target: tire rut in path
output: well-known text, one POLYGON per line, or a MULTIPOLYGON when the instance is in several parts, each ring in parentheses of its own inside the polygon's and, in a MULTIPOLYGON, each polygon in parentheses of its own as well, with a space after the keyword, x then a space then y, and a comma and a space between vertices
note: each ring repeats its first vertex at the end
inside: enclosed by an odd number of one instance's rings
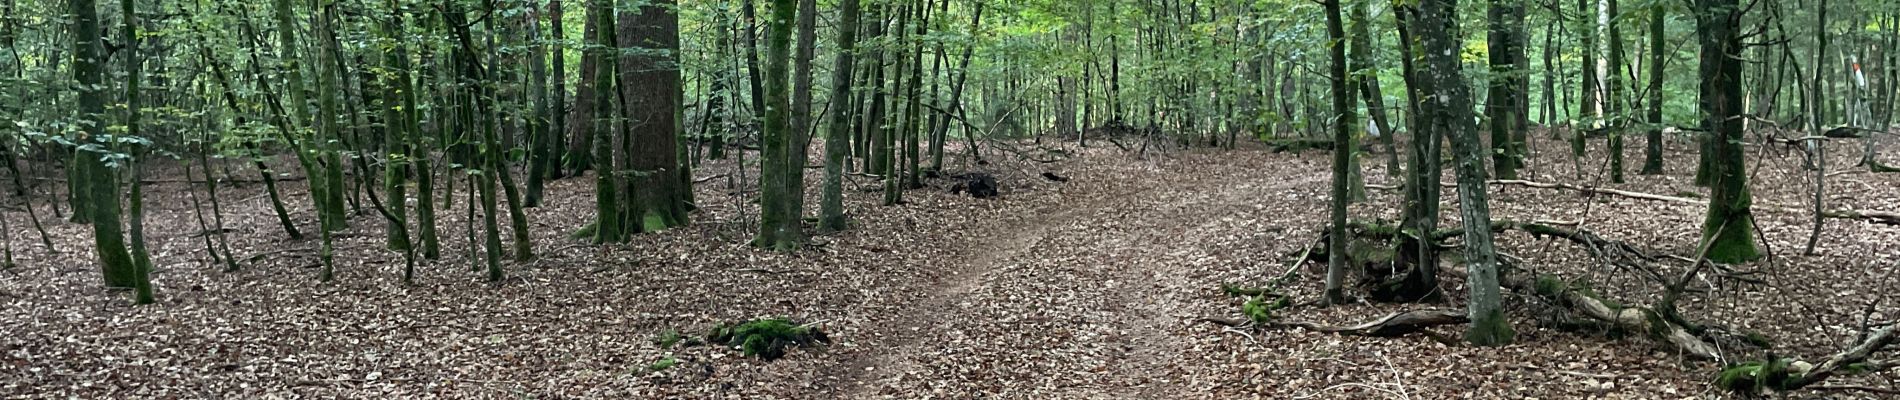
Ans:
MULTIPOLYGON (((1189 392, 1177 366, 1187 358, 1176 337, 1185 334, 1183 308, 1198 287, 1173 262, 1177 256, 1204 254, 1197 241, 1222 233, 1214 221, 1253 209, 1252 194, 1268 188, 1230 182, 1205 182, 1192 173, 1185 179, 1169 180, 1168 188, 1146 187, 1109 196, 1097 196, 1088 204, 1064 204, 1061 211, 1028 218, 1001 231, 1008 233, 974 249, 935 290, 881 329, 886 335, 861 342, 866 350, 845 364, 850 368, 829 394, 839 398, 983 397, 1112 398, 1170 396, 1189 392)), ((1269 185, 1275 187, 1310 183, 1311 178, 1269 185)), ((1172 176, 1142 176, 1127 178, 1151 182, 1172 176)))

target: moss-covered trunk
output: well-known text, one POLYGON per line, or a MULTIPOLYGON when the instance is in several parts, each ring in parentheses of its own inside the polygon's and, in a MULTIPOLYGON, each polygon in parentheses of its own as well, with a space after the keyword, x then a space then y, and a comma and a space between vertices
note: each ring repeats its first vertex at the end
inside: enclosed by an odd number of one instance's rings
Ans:
POLYGON ((1697 0, 1697 29, 1700 45, 1700 102, 1704 116, 1703 127, 1712 134, 1705 149, 1711 190, 1708 212, 1704 222, 1702 238, 1707 259, 1720 263, 1735 263, 1753 260, 1761 256, 1755 242, 1755 227, 1750 209, 1752 201, 1749 191, 1743 147, 1742 60, 1729 55, 1738 54, 1743 50, 1739 31, 1742 12, 1735 0, 1697 0))
POLYGON ((594 243, 613 243, 623 240, 621 204, 618 198, 619 189, 617 172, 612 169, 615 151, 613 136, 614 63, 608 61, 615 45, 613 4, 606 0, 594 0, 588 10, 589 18, 596 27, 589 56, 595 59, 591 89, 592 120, 584 129, 592 147, 592 163, 596 172, 595 189, 596 218, 593 237, 594 243))
MULTIPOLYGON (((821 197, 818 230, 825 232, 836 232, 846 229, 848 224, 842 204, 843 198, 842 184, 844 171, 850 151, 850 141, 851 123, 854 119, 849 101, 842 101, 828 110, 829 119, 825 138, 825 169, 821 197)), ((860 13, 858 0, 840 0, 840 17, 837 42, 840 49, 835 56, 832 80, 832 95, 848 99, 853 91, 854 54, 857 50, 856 33, 859 26, 860 13)))

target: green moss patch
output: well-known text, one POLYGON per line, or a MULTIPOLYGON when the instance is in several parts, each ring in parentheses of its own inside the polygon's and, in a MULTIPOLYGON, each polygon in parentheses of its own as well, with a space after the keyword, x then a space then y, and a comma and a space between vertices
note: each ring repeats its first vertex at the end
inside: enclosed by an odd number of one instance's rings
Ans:
POLYGON ((745 356, 757 357, 768 361, 777 359, 783 356, 787 348, 797 346, 808 346, 818 343, 830 343, 829 338, 817 327, 798 325, 784 319, 760 319, 737 324, 724 324, 716 326, 705 336, 708 343, 717 343, 740 349, 745 356))
POLYGON ((1268 302, 1266 295, 1256 295, 1242 305, 1243 314, 1256 323, 1266 323, 1273 320, 1273 311, 1290 306, 1291 302, 1290 298, 1285 296, 1275 296, 1274 300, 1268 302))

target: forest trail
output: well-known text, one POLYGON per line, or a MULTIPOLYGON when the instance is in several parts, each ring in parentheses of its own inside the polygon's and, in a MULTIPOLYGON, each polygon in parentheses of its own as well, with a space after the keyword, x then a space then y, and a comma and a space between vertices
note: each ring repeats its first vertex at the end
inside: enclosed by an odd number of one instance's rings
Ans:
POLYGON ((1210 256, 1209 239, 1229 232, 1220 226, 1256 209, 1258 195, 1280 189, 1323 183, 1324 174, 1279 180, 1222 181, 1232 175, 1169 171, 1159 178, 1151 173, 1115 176, 1133 182, 1170 182, 1162 186, 1136 184, 1111 196, 1090 196, 1088 201, 1051 206, 1001 231, 1006 233, 983 241, 938 287, 907 314, 884 328, 891 333, 857 344, 871 350, 846 363, 848 376, 826 394, 838 398, 892 398, 924 395, 940 397, 1069 398, 1160 398, 1193 391, 1182 368, 1192 353, 1183 337, 1190 334, 1190 296, 1206 291, 1206 283, 1190 278, 1181 260, 1210 256))

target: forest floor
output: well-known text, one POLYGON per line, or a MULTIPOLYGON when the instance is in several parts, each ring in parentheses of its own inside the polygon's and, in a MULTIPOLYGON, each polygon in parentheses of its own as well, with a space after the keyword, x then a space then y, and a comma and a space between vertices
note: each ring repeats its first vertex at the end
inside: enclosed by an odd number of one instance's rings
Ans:
MULTIPOLYGON (((547 205, 529 211, 538 259, 505 265, 509 278, 492 285, 470 270, 464 181, 442 214, 443 259, 423 264, 413 287, 400 283, 400 258, 383 248, 381 219, 365 213, 340 237, 337 281, 317 283, 314 240, 287 240, 256 183, 221 190, 226 225, 243 270, 225 273, 203 251, 206 239, 180 174, 162 168, 148 194, 158 305, 129 306, 124 293, 101 289, 86 227, 60 221, 44 199, 34 202, 53 246, 42 245, 20 203, 7 205, 8 237, 19 265, 0 273, 0 397, 9 398, 934 398, 1100 399, 1117 398, 1722 398, 1708 383, 1720 364, 1686 360, 1662 344, 1548 325, 1553 308, 1526 296, 1505 296, 1520 342, 1500 349, 1450 345, 1422 336, 1387 339, 1341 336, 1298 329, 1231 329, 1201 319, 1239 317, 1242 299, 1223 294, 1221 283, 1255 287, 1286 270, 1291 256, 1315 240, 1326 224, 1327 154, 1273 154, 1258 148, 1126 152, 1104 144, 1085 149, 1063 143, 1065 158, 1022 142, 1020 153, 988 153, 993 163, 971 169, 996 175, 1003 184, 1001 199, 974 199, 949 193, 949 178, 907 193, 902 207, 879 207, 875 181, 847 180, 847 206, 855 226, 793 254, 750 248, 754 193, 728 159, 701 166, 694 223, 604 248, 567 237, 591 218, 591 179, 565 179, 549 185, 547 205), (818 326, 833 340, 767 363, 720 346, 662 346, 669 332, 698 337, 715 324, 776 316, 818 326), (1045 171, 1071 179, 1059 183, 1038 176, 1045 171), (1023 160, 1030 153, 1060 161, 1023 160)), ((1819 358, 1847 346, 1864 323, 1900 319, 1900 305, 1886 298, 1900 291, 1900 227, 1830 219, 1817 256, 1800 254, 1809 231, 1808 214, 1757 211, 1772 257, 1736 268, 1761 271, 1759 284, 1712 280, 1683 303, 1685 316, 1764 333, 1781 356, 1819 358)), ((1700 206, 1494 185, 1494 218, 1566 220, 1655 254, 1693 255, 1703 210, 1700 206)), ((1639 177, 1641 139, 1630 144, 1630 183, 1609 186, 1598 148, 1579 164, 1539 132, 1527 178, 1687 197, 1707 192, 1691 184, 1694 156, 1686 143, 1670 143, 1668 175, 1639 177)), ((1539 271, 1592 282, 1600 293, 1632 303, 1652 302, 1659 292, 1641 278, 1604 269, 1573 244, 1502 234, 1499 248, 1539 271)), ((1802 208, 1809 200, 1799 155, 1755 147, 1749 157, 1756 203, 1802 208)), ((1900 211, 1900 174, 1847 173, 1828 177, 1830 208, 1900 211)), ((1329 308, 1298 306, 1275 314, 1285 320, 1344 325, 1408 309, 1462 309, 1462 280, 1444 280, 1447 303, 1415 305, 1365 303, 1329 308)), ((1399 192, 1375 189, 1351 211, 1356 219, 1396 219, 1399 192)), ((299 226, 313 235, 316 226, 300 182, 284 184, 299 226)), ((1284 290, 1302 302, 1317 296, 1321 270, 1309 265, 1284 290)), ((1389 186, 1382 153, 1364 158, 1368 183, 1389 186)), ((1848 170, 1858 149, 1838 143, 1829 170, 1848 170)), ((1886 388, 1900 373, 1836 378, 1886 388)), ((1446 188, 1445 226, 1457 225, 1456 196, 1446 188)), ((1797 396, 1877 397, 1863 392, 1803 392, 1797 396)), ((1761 349, 1726 349, 1734 360, 1758 358, 1761 349)), ((1433 331, 1456 338, 1461 329, 1441 326, 1433 331)))

